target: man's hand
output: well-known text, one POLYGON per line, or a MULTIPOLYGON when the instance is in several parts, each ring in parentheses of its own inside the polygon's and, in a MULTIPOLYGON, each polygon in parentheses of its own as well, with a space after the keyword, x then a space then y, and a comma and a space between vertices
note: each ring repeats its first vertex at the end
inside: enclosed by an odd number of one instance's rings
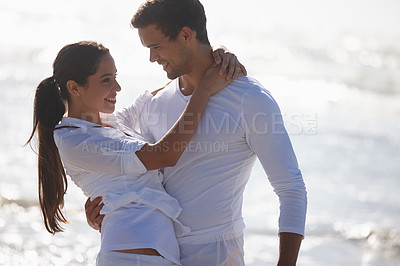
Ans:
POLYGON ((283 232, 279 234, 280 238, 279 253, 279 259, 277 265, 278 266, 295 266, 297 260, 298 254, 303 236, 298 234, 292 233, 285 233, 283 232))
POLYGON ((105 215, 99 215, 101 210, 104 205, 105 204, 101 203, 102 198, 101 197, 97 197, 92 202, 89 197, 85 204, 85 208, 86 218, 88 223, 90 227, 101 232, 101 226, 104 216, 105 215))

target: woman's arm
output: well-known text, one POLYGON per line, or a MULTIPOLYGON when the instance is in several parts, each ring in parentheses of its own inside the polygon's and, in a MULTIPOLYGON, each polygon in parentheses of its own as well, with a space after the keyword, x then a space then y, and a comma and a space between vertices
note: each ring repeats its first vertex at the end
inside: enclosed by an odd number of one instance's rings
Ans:
POLYGON ((132 138, 121 138, 107 132, 109 129, 111 133, 115 129, 99 127, 79 128, 68 131, 61 129, 54 130, 54 138, 61 158, 65 168, 69 171, 73 170, 93 172, 101 174, 119 175, 126 174, 131 174, 134 178, 148 171, 135 153, 137 151, 145 145, 145 142, 132 138))
POLYGON ((150 144, 146 143, 136 154, 141 161, 148 170, 157 169, 169 166, 174 166, 182 154, 196 130, 199 122, 209 99, 212 95, 223 89, 229 83, 224 77, 219 75, 219 68, 213 65, 206 73, 199 85, 193 93, 184 111, 178 120, 174 125, 167 133, 164 137, 154 144, 150 144))

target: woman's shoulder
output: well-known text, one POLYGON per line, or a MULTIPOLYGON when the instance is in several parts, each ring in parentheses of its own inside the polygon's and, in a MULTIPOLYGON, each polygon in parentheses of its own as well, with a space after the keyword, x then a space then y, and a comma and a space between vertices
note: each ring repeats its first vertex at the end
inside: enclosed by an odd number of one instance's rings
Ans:
POLYGON ((57 146, 76 146, 84 142, 89 140, 96 141, 100 141, 103 139, 116 139, 127 136, 120 131, 114 128, 106 127, 93 123, 84 120, 73 118, 68 117, 64 117, 60 123, 55 128, 53 136, 57 146))

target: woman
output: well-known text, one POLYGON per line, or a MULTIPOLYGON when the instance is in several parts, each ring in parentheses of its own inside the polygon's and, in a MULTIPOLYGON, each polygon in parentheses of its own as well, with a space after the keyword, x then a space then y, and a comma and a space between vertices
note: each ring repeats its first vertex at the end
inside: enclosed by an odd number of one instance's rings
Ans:
MULTIPOLYGON (((108 49, 96 42, 80 42, 65 46, 58 54, 53 64, 53 76, 44 80, 38 85, 35 96, 33 132, 28 142, 32 140, 33 134, 38 133, 39 199, 46 229, 52 234, 62 231, 61 222, 67 222, 62 211, 67 184, 66 174, 90 197, 103 196, 104 206, 101 213, 106 214, 102 223, 101 248, 97 261, 98 265, 123 265, 124 261, 128 264, 151 265, 180 265, 178 246, 172 221, 176 223, 175 230, 182 231, 190 230, 176 219, 181 211, 179 203, 165 192, 158 169, 175 164, 193 135, 210 96, 224 88, 228 83, 225 78, 220 76, 216 67, 210 68, 193 94, 182 116, 165 136, 155 144, 149 144, 135 131, 122 127, 117 118, 113 120, 103 118, 102 113, 110 114, 114 112, 117 94, 121 89, 116 79, 116 67, 108 49), (64 116, 67 108, 68 114, 64 116)), ((130 112, 137 115, 151 94, 144 94, 130 112)))

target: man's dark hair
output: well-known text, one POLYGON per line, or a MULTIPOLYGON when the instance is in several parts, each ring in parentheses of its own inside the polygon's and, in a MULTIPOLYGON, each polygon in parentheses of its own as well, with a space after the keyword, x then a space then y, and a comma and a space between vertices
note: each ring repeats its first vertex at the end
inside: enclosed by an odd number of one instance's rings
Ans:
POLYGON ((201 43, 210 45, 207 34, 205 13, 203 5, 197 0, 148 0, 141 5, 131 20, 131 25, 135 28, 143 28, 153 24, 157 26, 158 29, 171 40, 176 40, 181 29, 186 26, 197 32, 197 38, 201 43))

